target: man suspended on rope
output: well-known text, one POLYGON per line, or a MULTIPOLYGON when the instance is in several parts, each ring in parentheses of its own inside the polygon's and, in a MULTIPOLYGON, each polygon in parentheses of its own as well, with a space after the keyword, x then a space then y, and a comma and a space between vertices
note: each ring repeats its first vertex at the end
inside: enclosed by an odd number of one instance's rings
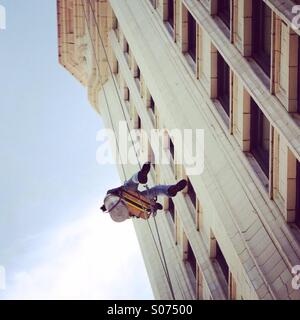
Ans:
POLYGON ((152 188, 141 191, 138 190, 139 184, 146 184, 148 179, 147 177, 152 165, 148 162, 143 165, 141 170, 125 182, 123 186, 109 190, 104 200, 104 205, 100 208, 104 212, 108 211, 112 219, 117 222, 121 222, 133 217, 138 218, 148 219, 152 214, 155 215, 157 211, 163 208, 161 204, 157 202, 157 196, 174 197, 187 186, 186 180, 182 180, 173 185, 157 185, 152 188))

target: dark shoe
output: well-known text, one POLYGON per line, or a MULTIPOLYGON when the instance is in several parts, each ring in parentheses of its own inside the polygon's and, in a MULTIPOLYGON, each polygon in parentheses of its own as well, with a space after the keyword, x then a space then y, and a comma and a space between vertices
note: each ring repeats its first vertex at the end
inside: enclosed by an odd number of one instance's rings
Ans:
POLYGON ((139 183, 144 184, 146 184, 148 179, 147 180, 147 176, 151 168, 151 164, 152 163, 148 162, 144 164, 141 170, 138 174, 138 179, 139 183))
POLYGON ((182 191, 187 185, 187 181, 185 180, 180 180, 177 184, 170 187, 169 186, 168 193, 170 197, 174 197, 176 196, 178 192, 182 191))
POLYGON ((156 203, 154 207, 154 211, 161 210, 163 209, 163 207, 160 203, 156 203))

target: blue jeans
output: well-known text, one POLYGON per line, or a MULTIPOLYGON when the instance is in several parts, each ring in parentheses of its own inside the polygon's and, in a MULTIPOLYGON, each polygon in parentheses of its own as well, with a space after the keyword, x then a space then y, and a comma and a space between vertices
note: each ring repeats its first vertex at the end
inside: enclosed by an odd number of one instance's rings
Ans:
POLYGON ((168 190, 170 186, 171 185, 157 185, 147 190, 141 191, 143 192, 138 191, 138 184, 139 186, 138 178, 138 174, 135 174, 128 180, 124 183, 124 188, 128 190, 136 191, 138 192, 143 196, 153 199, 160 195, 169 197, 168 190))

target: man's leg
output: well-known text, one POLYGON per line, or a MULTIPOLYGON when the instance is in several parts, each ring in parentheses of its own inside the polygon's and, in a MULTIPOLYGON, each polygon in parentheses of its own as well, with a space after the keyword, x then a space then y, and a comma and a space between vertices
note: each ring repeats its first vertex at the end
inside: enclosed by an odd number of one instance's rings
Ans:
POLYGON ((165 196, 169 197, 169 195, 168 190, 170 186, 168 185, 158 185, 146 190, 142 191, 141 194, 142 195, 144 196, 152 199, 157 197, 160 196, 165 196))
POLYGON ((133 175, 129 180, 125 181, 124 186, 125 189, 135 191, 138 189, 139 182, 138 179, 138 173, 137 173, 133 175))
POLYGON ((170 185, 158 185, 148 190, 146 190, 140 193, 144 196, 147 196, 151 198, 156 198, 154 197, 160 196, 175 197, 179 191, 181 191, 185 188, 187 184, 186 180, 182 180, 177 183, 178 184, 170 185))
POLYGON ((150 170, 151 166, 150 162, 146 162, 148 163, 145 163, 140 171, 132 176, 129 180, 127 180, 124 184, 125 189, 136 191, 139 183, 143 184, 147 183, 147 176, 150 170))

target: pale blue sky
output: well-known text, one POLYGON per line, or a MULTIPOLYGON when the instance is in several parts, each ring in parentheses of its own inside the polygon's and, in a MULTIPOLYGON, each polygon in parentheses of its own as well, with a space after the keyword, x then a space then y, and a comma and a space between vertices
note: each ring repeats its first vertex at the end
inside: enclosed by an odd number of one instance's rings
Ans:
POLYGON ((108 217, 101 216, 98 208, 107 189, 120 184, 115 165, 99 166, 96 162, 96 150, 99 145, 96 141, 96 132, 102 128, 102 121, 88 103, 85 89, 64 69, 58 64, 57 51, 56 0, 0 0, 0 4, 6 6, 7 22, 6 30, 0 30, 0 166, 0 264, 6 268, 6 290, 0 293, 3 298, 130 298, 152 298, 152 294, 140 252, 131 222, 116 226, 108 217), (127 277, 118 275, 125 268, 129 269, 127 277), (82 255, 86 259, 82 265, 82 255))

